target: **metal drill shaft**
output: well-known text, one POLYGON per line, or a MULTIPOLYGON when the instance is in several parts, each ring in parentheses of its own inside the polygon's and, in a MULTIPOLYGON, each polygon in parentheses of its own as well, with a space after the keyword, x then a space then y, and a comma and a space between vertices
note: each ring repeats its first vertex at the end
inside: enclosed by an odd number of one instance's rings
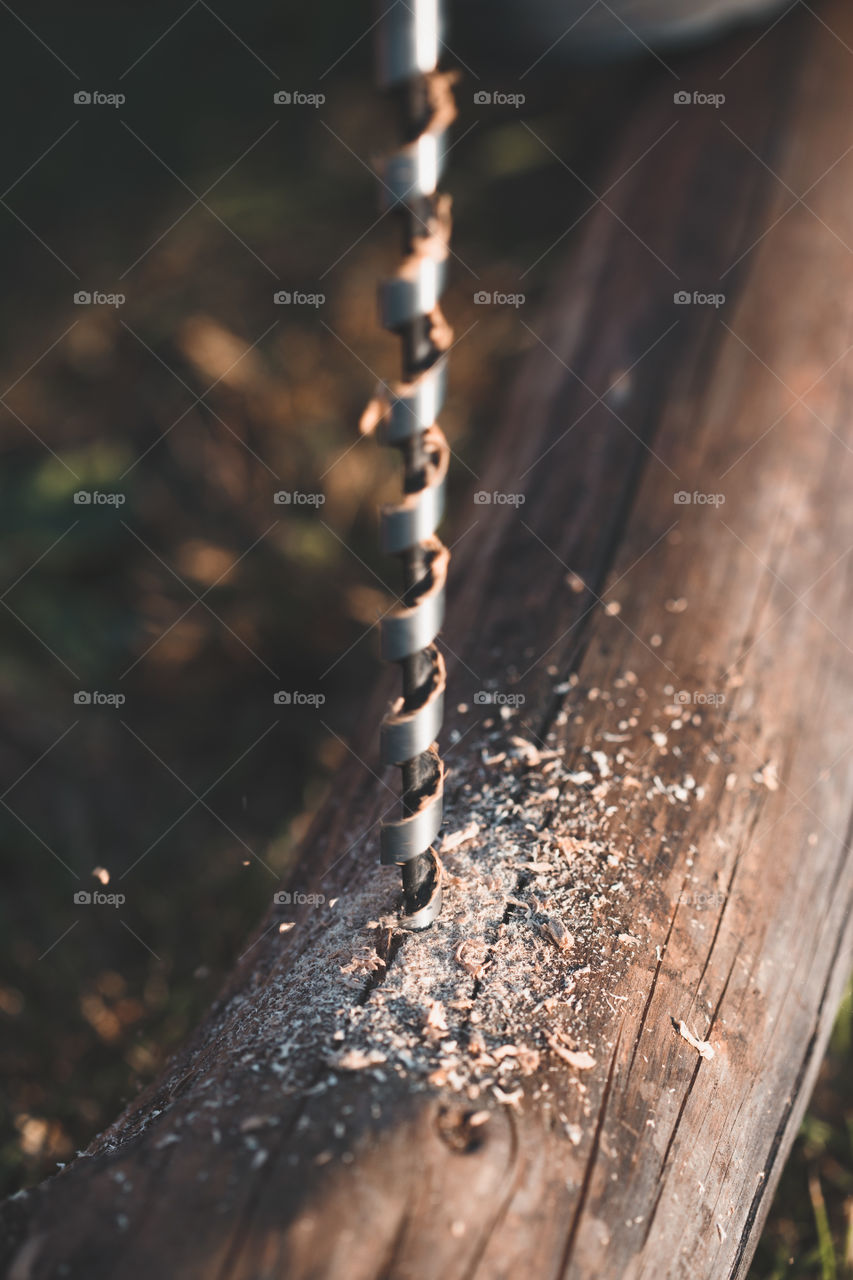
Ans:
POLYGON ((449 76, 438 71, 441 25, 440 0, 379 0, 378 82, 395 100, 400 120, 401 145, 386 161, 380 175, 384 207, 400 215, 404 251, 398 271, 380 288, 381 323, 402 339, 402 379, 370 404, 361 426, 402 452, 404 501, 381 510, 382 549, 400 558, 402 577, 400 604, 382 620, 382 656, 401 665, 402 695, 391 707, 382 724, 381 753, 383 764, 398 764, 402 773, 402 818, 382 824, 381 861, 400 865, 403 885, 402 923, 409 928, 427 928, 441 909, 441 868, 433 846, 442 819, 444 769, 435 742, 443 718, 445 664, 434 643, 443 619, 448 552, 434 534, 443 512, 449 448, 435 420, 444 400, 447 352, 452 336, 438 306, 446 272, 450 228, 449 201, 438 193, 446 132, 455 114, 449 76))

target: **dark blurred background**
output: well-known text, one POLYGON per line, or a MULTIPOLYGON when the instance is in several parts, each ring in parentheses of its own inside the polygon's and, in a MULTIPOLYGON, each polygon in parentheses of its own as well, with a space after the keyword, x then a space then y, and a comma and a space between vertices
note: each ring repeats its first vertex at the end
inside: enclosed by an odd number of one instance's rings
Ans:
MULTIPOLYGON (((75 1155, 159 1069, 204 1012, 262 914, 358 718, 364 689, 380 672, 371 626, 385 606, 388 569, 375 548, 375 506, 396 491, 395 459, 357 435, 357 419, 378 378, 396 375, 398 345, 377 326, 374 288, 396 259, 397 228, 378 214, 370 161, 394 135, 392 118, 374 88, 365 8, 335 0, 323 5, 112 3, 77 10, 60 3, 0 12, 2 143, 0 263, 2 267, 0 634, 2 901, 0 908, 0 1175, 5 1193, 38 1180, 75 1155), (325 94, 323 105, 274 103, 275 92, 325 94), (275 702, 278 690, 323 696, 322 706, 275 702), (277 291, 324 296, 322 304, 276 304, 277 291), (274 502, 277 492, 323 495, 322 505, 274 502), (74 302, 78 293, 124 296, 120 304, 74 302), (78 94, 125 95, 123 104, 74 101, 78 94), (125 896, 121 905, 74 900, 93 893, 125 896)), ((455 221, 453 281, 445 307, 459 337, 444 425, 457 457, 452 485, 470 489, 514 369, 530 339, 513 312, 473 305, 474 288, 521 292, 534 304, 571 237, 548 249, 587 208, 604 144, 619 129, 625 102, 661 69, 651 58, 571 71, 547 57, 524 83, 524 117, 583 181, 523 127, 515 106, 475 110, 472 89, 518 91, 521 52, 479 35, 464 15, 450 34, 451 61, 465 68, 450 174, 455 221)), ((849 1004, 755 1266, 755 1275, 823 1275, 828 1246, 849 1266, 852 1203, 849 1004)), ((450 517, 449 542, 471 521, 450 517)))

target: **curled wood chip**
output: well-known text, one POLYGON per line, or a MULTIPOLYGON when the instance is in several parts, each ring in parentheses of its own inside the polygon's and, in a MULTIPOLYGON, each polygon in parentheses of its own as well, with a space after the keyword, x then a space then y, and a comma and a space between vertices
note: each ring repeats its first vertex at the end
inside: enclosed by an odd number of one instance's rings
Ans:
POLYGON ((515 749, 513 754, 522 757, 528 765, 533 766, 538 765, 542 758, 542 753, 534 744, 517 736, 512 736, 511 741, 512 745, 515 749))
POLYGON ((565 1062, 578 1070, 588 1070, 596 1066, 596 1061, 587 1051, 574 1051, 569 1049, 554 1036, 547 1036, 548 1043, 556 1054, 565 1062))
POLYGON ((568 951, 574 947, 574 936, 568 932, 560 920, 555 917, 548 917, 542 925, 540 930, 543 936, 547 939, 560 951, 568 951))
POLYGON ((695 1048, 701 1057, 706 1060, 711 1060, 715 1055, 715 1051, 709 1042, 700 1039, 692 1033, 685 1022, 682 1019, 678 1024, 678 1029, 679 1033, 691 1046, 695 1048))
POLYGON ((340 971, 343 975, 356 974, 364 974, 373 972, 380 968, 385 968, 385 962, 373 948, 366 948, 353 955, 346 965, 341 966, 340 971))
POLYGON ((443 854, 450 852, 470 840, 475 838, 479 832, 479 826, 476 821, 472 821, 464 828, 458 831, 446 835, 443 840, 439 851, 443 854))
POLYGON ((480 976, 484 965, 488 957, 488 946, 483 940, 475 939, 464 939, 457 948, 455 954, 456 962, 469 973, 476 977, 480 976))
POLYGON ((490 1056, 494 1062, 501 1062, 508 1058, 513 1060, 512 1064, 520 1069, 523 1075, 530 1075, 538 1068, 540 1057, 538 1051, 522 1044, 505 1044, 497 1048, 490 1056))

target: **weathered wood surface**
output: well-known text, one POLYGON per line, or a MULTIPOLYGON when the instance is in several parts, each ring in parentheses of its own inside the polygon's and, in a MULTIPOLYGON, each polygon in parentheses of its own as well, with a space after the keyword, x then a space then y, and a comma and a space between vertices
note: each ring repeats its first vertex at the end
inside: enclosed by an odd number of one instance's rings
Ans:
POLYGON ((376 1278, 741 1277, 819 1064, 851 955, 851 592, 853 396, 849 375, 853 224, 851 139, 853 12, 840 2, 820 10, 839 41, 804 8, 787 17, 721 79, 755 36, 728 42, 666 73, 636 108, 600 187, 616 186, 574 235, 579 242, 545 315, 525 316, 530 348, 478 489, 525 494, 523 507, 475 505, 457 517, 458 544, 446 641, 451 678, 450 717, 448 834, 477 825, 477 833, 444 854, 451 879, 441 922, 426 935, 398 938, 385 924, 396 898, 396 875, 376 872, 376 821, 392 800, 370 754, 344 771, 307 840, 290 887, 338 899, 334 906, 275 909, 220 1002, 166 1075, 60 1176, 3 1207, 8 1274, 17 1280, 57 1277, 376 1278), (674 110, 673 87, 726 92, 726 107, 674 110), (527 699, 508 719, 474 700, 487 687, 527 699), (722 308, 673 305, 677 288, 727 294, 722 308), (724 494, 724 505, 674 503, 674 492, 724 494), (681 1021, 714 1051, 704 1058, 676 1029, 681 1021))

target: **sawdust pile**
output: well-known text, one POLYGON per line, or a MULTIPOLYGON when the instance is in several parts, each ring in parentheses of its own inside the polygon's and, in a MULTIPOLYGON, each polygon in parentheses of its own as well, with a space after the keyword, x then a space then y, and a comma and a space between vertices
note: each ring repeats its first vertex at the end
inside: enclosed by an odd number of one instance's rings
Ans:
MULTIPOLYGON (((684 830, 706 793, 683 763, 701 761, 706 781, 717 771, 716 792, 734 786, 700 716, 673 701, 669 686, 651 703, 630 672, 614 681, 614 690, 579 692, 575 679, 554 689, 561 701, 545 740, 537 738, 516 707, 477 723, 454 762, 446 797, 442 858, 446 874, 444 907, 438 922, 424 934, 400 934, 396 927, 397 873, 376 871, 376 832, 359 843, 357 830, 343 835, 355 844, 350 885, 324 907, 320 931, 316 915, 280 933, 288 908, 266 929, 281 945, 281 955, 262 979, 255 976, 223 1005, 188 1071, 194 1076, 193 1095, 214 1126, 228 1123, 226 1111, 238 1108, 247 1083, 268 1099, 324 1094, 357 1071, 374 1087, 402 1077, 408 1090, 441 1088, 465 1099, 514 1106, 549 1089, 549 1072, 568 1073, 582 1098, 596 1065, 605 1061, 613 1045, 594 1042, 593 1027, 613 1028, 619 1020, 618 980, 630 963, 655 967, 651 928, 671 912, 670 902, 660 911, 674 846, 683 850, 684 830), (590 701, 597 702, 588 744, 578 746, 590 701), (220 1097, 223 1079, 233 1086, 230 1097, 220 1097)), ((104 1135, 104 1146, 117 1145, 158 1114, 143 1109, 104 1135)))

